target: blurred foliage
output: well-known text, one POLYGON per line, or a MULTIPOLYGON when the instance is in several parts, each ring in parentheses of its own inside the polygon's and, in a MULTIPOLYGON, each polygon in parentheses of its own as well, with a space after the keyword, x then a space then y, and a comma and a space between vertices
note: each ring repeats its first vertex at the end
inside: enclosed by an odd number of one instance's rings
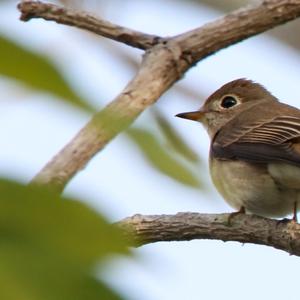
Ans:
POLYGON ((129 253, 122 236, 120 232, 92 209, 80 202, 72 199, 63 198, 37 187, 27 187, 17 183, 4 180, 0 180, 0 265, 0 299, 21 300, 45 299, 50 300, 122 299, 92 274, 99 261, 117 253, 122 254, 129 253))
MULTIPOLYGON (((0 36, 0 53, 7 63, 0 64, 0 74, 14 78, 41 91, 50 92, 56 96, 61 97, 61 100, 75 105, 79 108, 90 111, 93 110, 86 101, 81 100, 80 98, 59 72, 54 64, 47 58, 25 49, 10 41, 0 36)), ((136 144, 152 166, 161 172, 182 183, 192 186, 200 186, 198 181, 185 164, 179 162, 175 157, 171 157, 166 148, 170 144, 173 149, 189 160, 194 162, 198 161, 198 157, 179 135, 167 120, 156 110, 155 118, 162 132, 167 143, 163 145, 161 145, 157 136, 149 132, 151 139, 148 135, 144 137, 149 147, 145 147, 145 143, 142 142, 143 137, 135 134, 129 134, 129 137, 133 138, 136 144), (155 149, 158 147, 159 151, 152 152, 148 149, 155 149)), ((114 135, 129 122, 111 114, 107 114, 107 110, 102 110, 97 114, 98 126, 104 126, 107 131, 111 131, 110 135, 114 135)))
POLYGON ((192 187, 200 187, 200 183, 198 177, 182 163, 169 153, 161 144, 158 139, 156 135, 150 131, 145 129, 134 128, 130 128, 127 133, 135 143, 142 151, 143 154, 151 165, 167 176, 179 182, 192 187))
MULTIPOLYGON (((99 264, 116 254, 129 254, 121 233, 91 208, 74 199, 63 198, 37 187, 26 187, 20 184, 4 180, 0 180, 0 299, 15 300, 97 300, 117 300, 122 298, 100 279, 95 276, 99 264)), ((141 152, 146 160, 153 168, 177 182, 193 188, 201 187, 199 169, 199 158, 178 133, 169 120, 156 108, 152 115, 154 124, 159 128, 159 132, 149 129, 131 128, 125 133, 141 152)), ((19 45, 6 37, 0 35, 0 75, 17 81, 35 91, 47 93, 67 103, 89 112, 94 112, 93 107, 77 93, 58 67, 43 53, 36 52, 19 45)), ((116 15, 126 10, 128 1, 86 0, 59 0, 66 5, 91 11, 104 16, 108 5, 116 5, 116 15)), ((300 49, 300 41, 297 34, 300 24, 299 19, 277 28, 267 33, 296 48, 300 49)), ((241 0, 223 1, 217 0, 187 0, 191 2, 208 6, 221 12, 228 12, 255 1, 241 0)), ((128 121, 114 122, 115 116, 107 115, 105 110, 99 113, 101 117, 98 125, 105 126, 114 135, 128 121)), ((117 47, 113 41, 110 51, 122 59, 134 73, 140 63, 126 52, 122 52, 125 47, 117 47)), ((200 96, 198 89, 195 91, 184 85, 176 85, 174 88, 181 93, 184 98, 198 101, 205 98, 200 96)), ((111 42, 81 30, 82 38, 92 38, 103 43, 101 47, 111 42)), ((0 0, 0 2, 11 2, 15 7, 16 1, 0 0)), ((107 78, 108 84, 114 78, 107 78)), ((60 48, 64 45, 54 45, 60 48)), ((146 178, 148 174, 142 174, 146 178)))
MULTIPOLYGON (((20 184, 0 179, 0 233, 0 299, 19 300, 75 300, 88 299, 117 300, 122 298, 94 275, 100 262, 105 260, 115 254, 129 254, 128 250, 121 234, 100 215, 79 201, 63 198, 37 187, 26 187, 20 184)), ((56 65, 45 55, 29 50, 6 37, 0 35, 0 75, 16 81, 30 88, 35 92, 48 93, 62 101, 89 112, 94 112, 90 104, 79 96, 56 65)), ((152 132, 140 129, 130 129, 127 136, 133 140, 148 162, 157 170, 179 182, 192 187, 199 187, 200 183, 198 179, 182 160, 186 159, 195 162, 197 158, 165 118, 157 112, 155 118, 163 135, 164 143, 161 143, 159 137, 152 132), (178 153, 183 159, 173 156, 168 150, 168 146, 172 146, 172 150, 178 153)), ((115 132, 124 123, 117 123, 103 110, 100 114, 100 124, 115 132)), ((80 0, 75 5, 80 7, 80 0)))
POLYGON ((158 109, 153 108, 152 111, 159 127, 161 131, 164 135, 169 145, 176 151, 188 160, 194 163, 200 162, 199 161, 199 157, 186 143, 183 139, 181 135, 179 135, 175 129, 167 119, 162 115, 158 109))
POLYGON ((61 98, 65 101, 82 109, 92 112, 93 110, 89 103, 75 93, 63 76, 50 60, 46 56, 36 53, 24 48, 3 36, 0 36, 0 55, 1 59, 0 68, 0 74, 16 80, 28 86, 41 92, 47 92, 52 94, 56 97, 61 98))
MULTIPOLYGON (((78 201, 60 197, 36 187, 26 187, 14 182, 0 180, 0 286, 0 299, 19 300, 79 300, 87 299, 116 300, 122 298, 93 275, 99 263, 114 254, 129 254, 128 250, 121 234, 100 215, 90 208, 78 201)), ((187 144, 168 120, 159 110, 153 111, 153 120, 160 130, 159 134, 153 130, 137 128, 131 128, 125 133, 138 148, 151 166, 163 174, 182 184, 195 188, 201 187, 198 171, 194 173, 193 167, 199 167, 199 158, 187 144)), ((75 91, 58 67, 44 54, 29 50, 6 37, 0 35, 0 75, 13 79, 36 91, 50 94, 67 103, 89 112, 94 112, 93 107, 75 91)), ((270 34, 300 49, 299 39, 296 33, 299 27, 299 20, 272 30, 270 34)), ((206 5, 223 12, 227 12, 254 1, 240 0, 226 1, 214 0, 188 0, 201 5, 206 5)), ((92 8, 98 13, 104 14, 108 1, 84 0, 60 0, 61 3, 77 8, 83 7, 87 9, 92 8)), ((105 126, 114 133, 126 123, 113 123, 113 117, 102 111, 100 124, 105 126)), ((133 71, 138 67, 138 61, 133 59, 122 47, 117 48, 113 42, 113 50, 118 57, 123 57, 133 71)), ((196 92, 184 86, 174 87, 188 99, 201 99, 198 89, 196 92)), ((126 1, 114 0, 119 12, 125 7, 126 1)), ((98 37, 81 32, 86 38, 91 37, 98 39, 98 37)))

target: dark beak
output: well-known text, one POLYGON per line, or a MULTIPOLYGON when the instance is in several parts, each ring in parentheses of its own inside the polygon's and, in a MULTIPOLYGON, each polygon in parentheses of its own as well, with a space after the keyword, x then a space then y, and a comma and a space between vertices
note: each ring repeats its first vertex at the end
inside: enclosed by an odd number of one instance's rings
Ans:
POLYGON ((205 113, 204 112, 204 111, 199 110, 201 111, 186 112, 177 114, 176 117, 187 119, 195 121, 200 121, 203 117, 205 113))

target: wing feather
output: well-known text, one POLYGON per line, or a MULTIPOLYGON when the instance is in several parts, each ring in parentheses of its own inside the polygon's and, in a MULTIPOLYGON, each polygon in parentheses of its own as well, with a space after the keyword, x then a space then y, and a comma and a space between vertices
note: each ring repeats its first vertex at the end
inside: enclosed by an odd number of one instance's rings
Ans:
POLYGON ((212 145, 212 151, 218 158, 240 159, 263 163, 261 162, 283 161, 300 166, 300 153, 293 148, 293 140, 300 138, 300 113, 299 117, 293 116, 277 116, 272 119, 266 120, 260 123, 256 122, 235 128, 225 136, 221 138, 216 137, 212 145))

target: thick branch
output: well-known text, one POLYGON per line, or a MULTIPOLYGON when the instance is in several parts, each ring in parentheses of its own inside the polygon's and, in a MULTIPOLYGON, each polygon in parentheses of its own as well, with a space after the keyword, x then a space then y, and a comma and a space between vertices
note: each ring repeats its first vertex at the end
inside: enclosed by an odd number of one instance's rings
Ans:
POLYGON ((73 140, 62 149, 37 175, 32 181, 32 184, 46 185, 58 191, 62 191, 67 183, 78 171, 82 169, 93 156, 120 132, 129 126, 145 108, 154 103, 160 96, 178 77, 178 73, 176 68, 174 68, 174 62, 178 60, 176 56, 176 51, 162 45, 158 45, 155 49, 145 55, 143 61, 142 65, 135 77, 127 86, 122 93, 111 102, 106 108, 94 115, 90 122, 75 136, 73 140), (161 64, 156 63, 159 61, 165 62, 161 64))
POLYGON ((160 36, 151 35, 117 25, 101 19, 88 13, 74 10, 69 8, 65 8, 52 4, 44 3, 37 1, 24 1, 19 4, 18 7, 22 14, 20 20, 27 21, 33 18, 41 18, 54 21, 58 23, 68 25, 87 30, 100 35, 126 44, 144 50, 157 44, 160 40, 160 36))
MULTIPOLYGON (((256 6, 239 10, 205 26, 166 40, 160 40, 156 45, 149 49, 138 72, 135 77, 115 100, 102 111, 95 115, 91 121, 83 128, 73 140, 46 165, 34 179, 33 183, 55 186, 57 190, 61 191, 72 177, 87 164, 89 160, 120 132, 128 127, 142 111, 152 104, 195 63, 211 54, 232 44, 300 16, 300 0, 267 0, 256 6)), ((56 20, 68 20, 67 24, 82 26, 90 16, 65 9, 59 9, 51 5, 33 1, 25 1, 18 6, 22 11, 25 20, 35 17, 49 18, 49 10, 56 20), (38 10, 42 7, 49 7, 45 10, 38 10), (79 22, 74 22, 77 17, 79 22)), ((132 39, 116 38, 119 34, 108 33, 101 27, 103 22, 97 27, 97 20, 93 18, 93 26, 85 28, 111 38, 133 45, 142 45, 147 48, 156 43, 152 36, 144 45, 143 34, 132 32, 132 39)))
POLYGON ((195 29, 174 37, 186 55, 189 55, 191 63, 195 63, 204 58, 220 50, 250 37, 258 34, 295 19, 300 16, 300 0, 286 0, 282 1, 278 0, 266 0, 255 6, 249 6, 235 11, 213 22, 207 24, 199 28, 195 29))
POLYGON ((229 214, 210 214, 188 213, 179 213, 175 215, 137 215, 124 219, 116 224, 123 229, 132 246, 139 246, 151 243, 165 241, 187 241, 195 239, 210 239, 226 241, 235 241, 243 243, 248 243, 259 244, 273 247, 295 255, 300 256, 300 224, 285 220, 281 221, 263 218, 258 216, 241 214, 232 217, 229 225, 228 220, 229 214))

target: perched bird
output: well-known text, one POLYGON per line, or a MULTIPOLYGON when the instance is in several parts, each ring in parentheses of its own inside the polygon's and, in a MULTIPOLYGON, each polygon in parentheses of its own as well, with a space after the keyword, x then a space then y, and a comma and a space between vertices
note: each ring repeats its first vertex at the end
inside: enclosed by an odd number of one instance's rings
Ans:
POLYGON ((244 79, 237 79, 226 84, 212 94, 198 111, 181 113, 176 116, 183 118, 201 122, 207 130, 211 140, 209 164, 212 180, 218 191, 231 206, 241 212, 247 212, 268 217, 282 217, 293 212, 293 220, 297 221, 297 205, 300 201, 300 109, 282 103, 261 85, 252 81, 244 79))

